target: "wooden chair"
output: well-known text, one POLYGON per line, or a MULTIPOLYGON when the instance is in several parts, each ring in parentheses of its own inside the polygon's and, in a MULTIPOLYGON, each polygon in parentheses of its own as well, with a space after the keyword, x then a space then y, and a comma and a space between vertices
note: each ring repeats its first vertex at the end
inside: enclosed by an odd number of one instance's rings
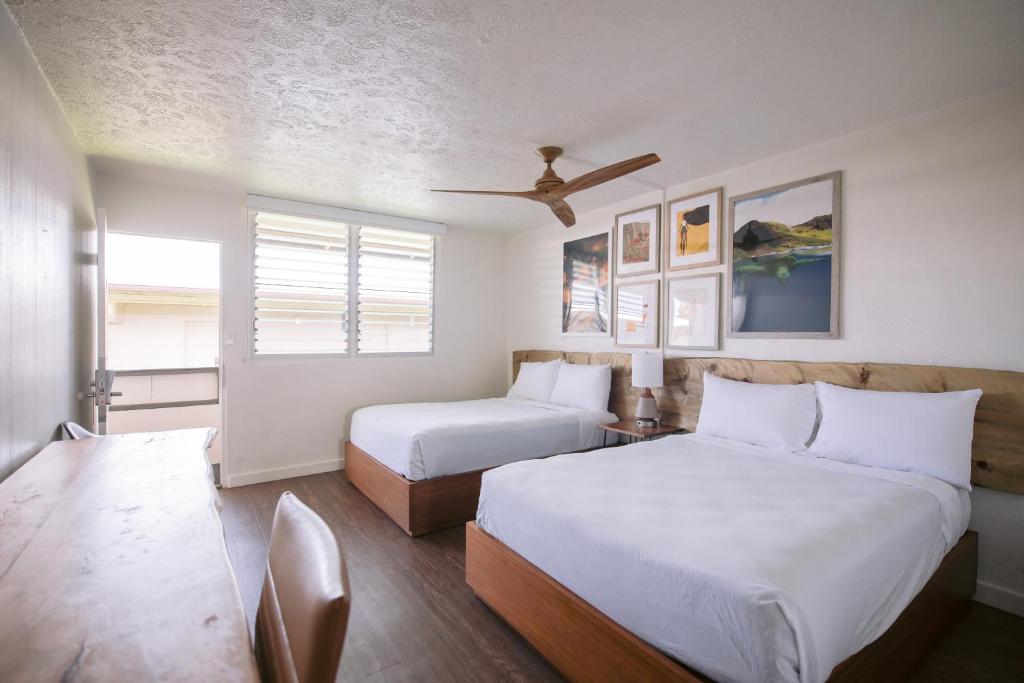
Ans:
POLYGON ((333 683, 339 667, 350 607, 350 598, 346 567, 332 532, 321 518, 290 492, 286 492, 279 499, 273 522, 265 579, 256 618, 255 637, 255 653, 262 679, 270 683, 333 683))

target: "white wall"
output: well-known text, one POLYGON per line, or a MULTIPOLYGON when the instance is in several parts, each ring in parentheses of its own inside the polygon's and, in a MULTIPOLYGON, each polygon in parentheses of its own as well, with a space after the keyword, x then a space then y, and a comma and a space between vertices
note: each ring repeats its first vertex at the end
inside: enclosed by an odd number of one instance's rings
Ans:
POLYGON ((90 421, 86 404, 75 399, 76 393, 86 387, 92 366, 92 322, 95 270, 90 245, 96 241, 88 174, 84 158, 66 118, 5 5, 0 10, 0 481, 57 436, 60 422, 65 420, 90 421))
MULTIPOLYGON (((1024 87, 1015 87, 913 118, 902 120, 688 183, 638 195, 632 200, 582 215, 571 231, 556 223, 508 237, 507 258, 508 349, 614 350, 612 338, 561 337, 561 242, 608 229, 616 213, 723 185, 726 197, 835 170, 843 171, 841 283, 841 340, 769 340, 725 338, 723 309, 722 351, 691 353, 745 358, 917 363, 1024 371, 1024 281, 1020 257, 1024 222, 1024 87)), ((979 488, 974 492, 972 526, 981 533, 979 599, 1024 614, 1024 497, 979 488)), ((725 272, 725 265, 686 273, 725 272)))
POLYGON ((95 174, 96 205, 107 209, 110 230, 173 237, 216 240, 222 243, 222 318, 225 338, 234 337, 234 344, 224 346, 223 366, 226 383, 223 394, 226 405, 224 456, 228 484, 236 485, 338 468, 351 414, 358 407, 377 403, 478 398, 505 393, 506 367, 511 363, 505 352, 505 309, 504 237, 455 226, 439 239, 434 354, 429 356, 325 360, 252 359, 246 346, 251 326, 249 288, 251 259, 244 194, 237 190, 212 191, 147 179, 142 172, 119 173, 106 169, 95 174))

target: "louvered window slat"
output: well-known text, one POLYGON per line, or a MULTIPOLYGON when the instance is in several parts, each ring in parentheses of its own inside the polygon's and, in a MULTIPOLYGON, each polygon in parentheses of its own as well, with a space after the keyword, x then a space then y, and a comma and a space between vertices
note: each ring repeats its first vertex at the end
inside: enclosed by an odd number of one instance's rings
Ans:
POLYGON ((254 260, 254 346, 257 355, 292 354, 342 354, 348 351, 349 226, 345 223, 257 211, 254 218, 255 241, 254 260))
POLYGON ((359 228, 358 250, 357 347, 358 353, 412 353, 433 351, 433 292, 435 241, 433 235, 363 226, 359 228))

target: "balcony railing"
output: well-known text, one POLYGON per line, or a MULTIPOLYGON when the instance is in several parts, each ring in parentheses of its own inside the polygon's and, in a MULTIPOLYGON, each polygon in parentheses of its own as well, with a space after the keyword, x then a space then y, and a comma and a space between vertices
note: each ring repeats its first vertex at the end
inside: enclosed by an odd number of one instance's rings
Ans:
POLYGON ((122 392, 122 396, 113 398, 109 411, 147 410, 219 404, 220 400, 220 367, 212 367, 117 370, 113 390, 122 392))

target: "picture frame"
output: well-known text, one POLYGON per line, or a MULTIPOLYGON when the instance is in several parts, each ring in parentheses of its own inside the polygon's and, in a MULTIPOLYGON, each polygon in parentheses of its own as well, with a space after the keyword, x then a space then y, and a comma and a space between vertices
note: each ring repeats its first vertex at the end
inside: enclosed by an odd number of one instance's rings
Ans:
POLYGON ((716 351, 720 349, 721 273, 713 272, 704 274, 668 278, 665 282, 665 325, 665 349, 716 351))
POLYGON ((661 204, 657 204, 615 215, 615 269, 616 277, 654 274, 660 272, 660 255, 659 246, 661 223, 661 204))
POLYGON ((666 204, 665 235, 664 240, 666 272, 671 271, 718 265, 722 264, 721 241, 724 188, 720 187, 669 200, 666 204))
POLYGON ((611 337, 614 322, 612 315, 612 262, 614 238, 614 230, 608 230, 591 235, 563 241, 562 321, 561 334, 565 336, 611 337))
POLYGON ((615 295, 615 345, 630 348, 659 348, 660 344, 659 324, 660 314, 660 280, 616 282, 615 295))
POLYGON ((728 336, 732 338, 758 338, 835 339, 839 337, 841 228, 841 171, 836 171, 731 197, 729 201, 728 260, 728 336))

